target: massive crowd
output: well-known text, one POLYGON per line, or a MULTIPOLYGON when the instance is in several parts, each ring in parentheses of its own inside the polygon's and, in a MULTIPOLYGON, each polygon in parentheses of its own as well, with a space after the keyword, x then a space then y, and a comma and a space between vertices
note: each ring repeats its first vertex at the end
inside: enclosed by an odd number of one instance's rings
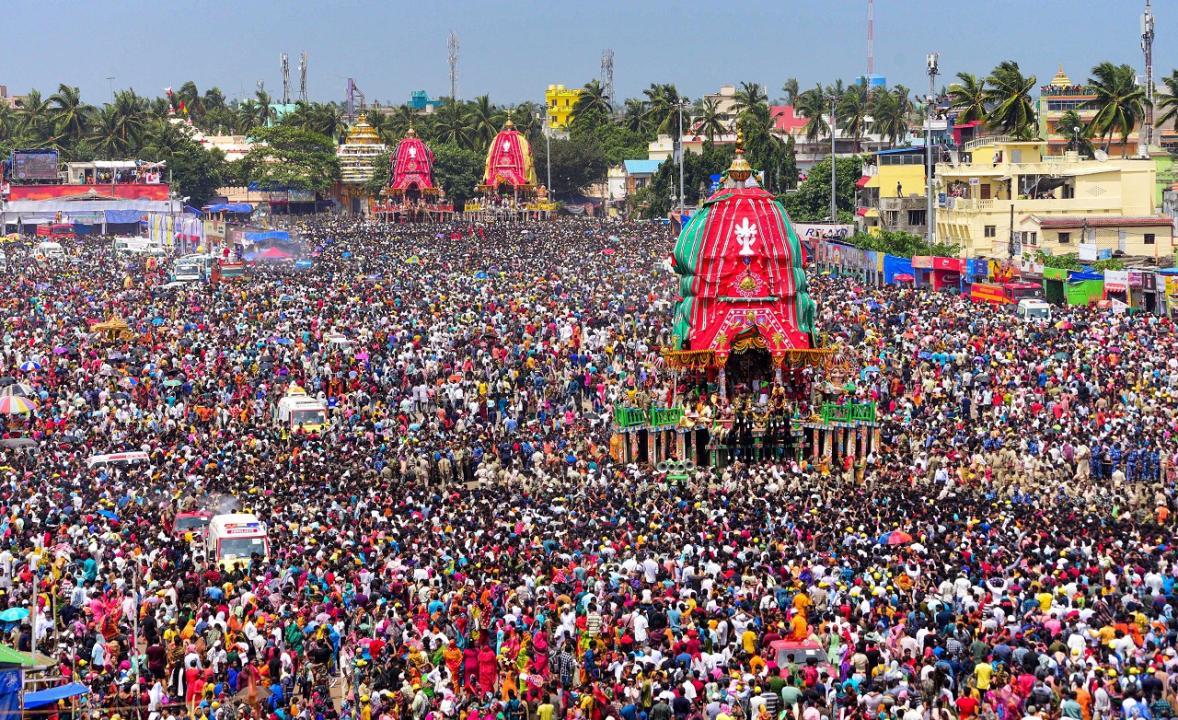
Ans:
POLYGON ((113 257, 102 240, 74 241, 64 262, 38 263, 21 244, 8 246, 0 372, 37 402, 36 415, 9 415, 0 452, 0 605, 11 645, 45 655, 46 675, 91 688, 77 711, 90 718, 388 718, 486 720, 958 720, 1173 718, 1178 686, 1174 470, 1177 450, 1178 336, 1167 318, 1059 308, 1051 324, 1018 323, 1009 311, 915 288, 865 288, 851 278, 811 277, 821 330, 862 368, 849 393, 880 408, 883 443, 856 467, 829 468, 794 459, 700 470, 681 483, 609 460, 610 411, 640 394, 668 398, 673 379, 656 358, 667 337, 675 283, 664 265, 673 237, 661 224, 585 221, 483 226, 383 226, 319 219, 302 228, 315 257, 311 269, 260 268, 216 286, 165 287, 167 266, 113 257), (231 508, 257 513, 269 528, 271 555, 244 568, 216 568, 169 524, 178 511, 231 508), (287 432, 273 423, 273 404, 296 382, 330 406, 331 423, 321 436, 287 432), (88 325, 116 314, 126 319, 135 338, 111 343, 93 337, 88 325), (150 465, 86 467, 88 456, 123 450, 147 451, 150 465), (893 530, 910 534, 912 543, 880 543, 893 530))

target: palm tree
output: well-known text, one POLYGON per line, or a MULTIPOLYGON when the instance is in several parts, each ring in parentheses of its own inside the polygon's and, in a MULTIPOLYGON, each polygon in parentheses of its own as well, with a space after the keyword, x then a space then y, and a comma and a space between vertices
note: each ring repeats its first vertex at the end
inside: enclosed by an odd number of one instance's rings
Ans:
POLYGON ((39 90, 34 89, 29 91, 20 107, 18 129, 42 141, 46 137, 51 115, 51 110, 49 101, 43 98, 39 90))
POLYGON ((902 108, 900 96, 881 87, 872 92, 872 126, 881 138, 886 138, 891 146, 895 146, 901 138, 905 136, 908 130, 906 113, 902 108))
POLYGON ((145 158, 157 161, 169 158, 190 141, 183 130, 175 124, 165 119, 153 119, 144 126, 142 152, 145 158))
POLYGON ((1088 83, 1096 97, 1088 104, 1097 111, 1091 122, 1091 128, 1094 135, 1105 137, 1103 149, 1107 152, 1114 131, 1119 131, 1122 142, 1122 157, 1127 157, 1129 135, 1145 115, 1145 107, 1149 102, 1144 88, 1136 84, 1136 72, 1128 64, 1116 65, 1106 61, 1094 67, 1088 83))
POLYGON ((724 115, 719 108, 719 101, 713 98, 703 99, 695 108, 695 132, 704 134, 709 141, 713 141, 715 135, 725 133, 728 128, 724 120, 724 115))
POLYGON ((539 104, 529 101, 525 101, 518 104, 511 109, 510 116, 519 131, 527 137, 533 138, 539 135, 542 129, 542 122, 540 118, 544 117, 544 108, 539 104))
POLYGON ((1091 156, 1093 152, 1093 146, 1091 141, 1092 133, 1091 127, 1084 122, 1076 110, 1068 110, 1060 116, 1055 127, 1057 133, 1068 139, 1067 150, 1074 150, 1085 156, 1091 156))
POLYGON ((733 108, 738 118, 754 108, 768 104, 768 97, 761 85, 757 83, 742 82, 740 89, 735 92, 734 99, 733 108))
POLYGON ((493 140, 502 127, 502 123, 499 119, 499 114, 496 108, 490 101, 488 95, 477 96, 467 107, 468 123, 471 134, 471 140, 480 146, 486 146, 493 140))
POLYGON ((861 139, 867 128, 868 98, 867 86, 863 83, 857 83, 846 90, 837 104, 838 124, 843 130, 845 134, 850 134, 854 140, 854 152, 858 153, 860 149, 861 139))
POLYGON ((829 135, 830 129, 825 117, 830 105, 827 101, 825 93, 822 87, 819 85, 814 88, 800 93, 795 104, 795 108, 798 114, 808 120, 803 129, 803 133, 808 142, 815 142, 822 137, 829 135))
POLYGON ((910 89, 900 83, 892 87, 891 93, 897 104, 899 110, 906 122, 908 117, 913 112, 913 105, 910 96, 910 89))
POLYGON ((184 103, 188 115, 196 122, 204 115, 205 107, 203 100, 194 82, 190 80, 184 83, 179 89, 176 94, 177 98, 184 103))
POLYGON ((957 122, 962 123, 984 120, 987 114, 986 101, 988 90, 986 86, 986 80, 971 73, 961 72, 956 75, 959 81, 950 85, 947 93, 951 108, 957 112, 957 122))
POLYGON ((987 80, 990 86, 985 92, 985 100, 990 109, 986 116, 987 123, 1019 138, 1029 138, 1034 131, 1036 115, 1031 97, 1031 93, 1037 82, 1036 76, 1024 76, 1016 61, 1002 61, 991 73, 987 80))
POLYGON ((265 90, 259 89, 255 95, 258 115, 254 124, 256 126, 263 126, 267 125, 277 118, 272 106, 273 102, 271 97, 265 90))
POLYGON ((656 83, 647 88, 644 92, 648 99, 646 115, 650 125, 656 132, 664 134, 673 134, 677 127, 678 115, 681 104, 688 100, 680 95, 674 84, 660 84, 656 83))
POLYGON ((594 79, 585 84, 572 109, 572 118, 574 123, 578 117, 598 116, 607 119, 612 113, 612 108, 609 98, 606 97, 604 88, 598 80, 594 79))
POLYGON ((632 131, 636 132, 645 133, 649 128, 649 120, 647 116, 647 105, 640 99, 631 98, 625 100, 622 121, 623 126, 632 131))
POLYGON ((786 99, 787 104, 791 105, 795 103, 799 94, 799 84, 797 79, 793 77, 789 77, 785 82, 782 89, 786 99))
POLYGON ((57 92, 50 96, 47 101, 53 105, 53 111, 51 118, 56 135, 66 138, 72 143, 83 137, 87 132, 90 114, 94 108, 83 103, 80 98, 79 88, 60 84, 57 92))
POLYGON ((121 153, 132 154, 138 147, 145 121, 145 115, 146 101, 135 94, 134 90, 125 90, 116 93, 113 105, 115 127, 121 153))
POLYGON ((114 159, 124 154, 120 138, 120 124, 115 108, 112 104, 107 104, 99 108, 95 114, 90 138, 97 155, 105 159, 114 159))
POLYGON ((1167 86, 1167 93, 1160 96, 1158 107, 1166 111, 1156 120, 1155 125, 1160 126, 1175 119, 1178 115, 1178 70, 1173 70, 1169 76, 1162 78, 1162 82, 1167 86))
POLYGON ((472 134, 467 114, 463 112, 463 108, 452 99, 448 99, 444 105, 437 111, 437 117, 435 127, 436 136, 441 142, 467 148, 472 134))
POLYGON ((343 133, 345 129, 343 110, 335 104, 329 103, 311 103, 310 122, 307 128, 312 131, 334 139, 343 133))
POLYGON ((243 133, 247 134, 254 128, 259 126, 259 112, 260 108, 256 101, 252 99, 247 99, 238 106, 237 111, 237 127, 243 133))

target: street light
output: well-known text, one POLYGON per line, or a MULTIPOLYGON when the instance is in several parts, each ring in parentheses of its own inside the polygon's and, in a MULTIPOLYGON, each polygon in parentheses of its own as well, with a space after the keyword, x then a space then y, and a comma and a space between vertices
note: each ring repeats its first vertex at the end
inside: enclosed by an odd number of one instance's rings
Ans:
POLYGON ((550 199, 553 192, 551 181, 550 134, 548 130, 547 115, 545 112, 543 119, 541 113, 537 111, 535 114, 537 121, 541 122, 542 133, 544 134, 546 143, 546 186, 550 199))
POLYGON ((935 116, 935 99, 934 95, 935 79, 939 72, 939 54, 934 52, 926 55, 926 67, 929 79, 929 89, 926 106, 926 127, 925 131, 926 155, 926 235, 927 241, 930 245, 935 244, 935 229, 933 193, 933 154, 931 132, 932 122, 935 116))
POLYGON ((676 104, 678 111, 678 135, 676 143, 678 150, 679 180, 679 208, 680 222, 682 222, 682 217, 685 213, 684 180, 684 170, 685 154, 683 148, 683 109, 687 104, 686 99, 681 99, 676 104))

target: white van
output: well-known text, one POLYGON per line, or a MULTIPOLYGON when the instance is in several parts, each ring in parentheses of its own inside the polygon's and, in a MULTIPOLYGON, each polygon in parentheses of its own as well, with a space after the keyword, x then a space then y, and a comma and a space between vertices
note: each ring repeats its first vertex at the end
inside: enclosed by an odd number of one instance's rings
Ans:
POLYGON ((182 282, 204 281, 208 278, 212 268, 213 258, 207 254, 193 254, 180 257, 173 263, 172 280, 182 282))
POLYGON ((1025 322, 1040 321, 1050 322, 1052 317, 1052 308, 1050 304, 1038 299, 1020 299, 1016 309, 1016 315, 1025 322))
POLYGON ((218 566, 227 568, 248 567, 255 554, 266 560, 269 555, 268 534, 265 525, 253 514, 241 513, 214 515, 210 520, 206 533, 206 552, 209 559, 218 566))
POLYGON ((140 237, 115 237, 113 243, 113 248, 116 254, 163 256, 165 252, 161 242, 150 238, 140 237))
POLYGON ((118 453, 95 455, 87 459, 86 463, 88 468, 102 467, 108 465, 128 466, 133 465, 146 464, 150 464, 150 457, 147 453, 139 451, 132 451, 118 453))
POLYGON ((274 415, 275 425, 292 432, 299 430, 309 433, 316 433, 322 431, 327 423, 327 410, 325 405, 317 398, 307 395, 305 390, 297 385, 291 385, 284 397, 279 400, 275 408, 274 415))
POLYGON ((36 257, 43 258, 50 260, 61 260, 66 256, 60 243, 49 241, 38 243, 34 252, 36 257))

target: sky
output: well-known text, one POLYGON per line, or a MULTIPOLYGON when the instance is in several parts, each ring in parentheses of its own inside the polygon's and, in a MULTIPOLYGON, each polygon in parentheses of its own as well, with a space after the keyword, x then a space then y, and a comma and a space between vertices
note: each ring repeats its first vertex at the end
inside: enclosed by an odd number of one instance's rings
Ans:
MULTIPOLYGON (((281 95, 280 52, 289 53, 295 92, 299 52, 309 54, 308 87, 311 100, 342 100, 350 76, 371 102, 404 103, 413 90, 424 89, 433 97, 449 94, 447 36, 454 31, 460 39, 458 97, 466 99, 486 93, 498 105, 541 100, 548 83, 578 86, 599 76, 602 50, 613 49, 616 97, 636 97, 652 82, 671 82, 693 100, 724 85, 758 81, 779 98, 784 79, 796 76, 803 89, 839 78, 850 81, 866 72, 866 0, 729 0, 723 3, 662 0, 535 1, 501 0, 3 0, 5 48, 0 55, 0 82, 14 95, 36 87, 47 95, 61 83, 79 86, 84 99, 95 104, 110 99, 111 87, 153 96, 192 79, 202 91, 215 84, 231 99, 252 95, 259 79, 272 95, 281 95)), ((942 74, 936 86, 948 85, 959 70, 984 75, 1000 61, 1012 58, 1044 85, 1062 64, 1074 82, 1083 82, 1092 66, 1103 60, 1131 64, 1143 73, 1138 21, 1145 0, 991 0, 975 3, 923 0, 875 0, 875 72, 921 93, 926 90, 925 54, 940 52, 942 74)), ((1178 64, 1178 11, 1178 0, 1156 0, 1155 79, 1170 73, 1178 64)))

